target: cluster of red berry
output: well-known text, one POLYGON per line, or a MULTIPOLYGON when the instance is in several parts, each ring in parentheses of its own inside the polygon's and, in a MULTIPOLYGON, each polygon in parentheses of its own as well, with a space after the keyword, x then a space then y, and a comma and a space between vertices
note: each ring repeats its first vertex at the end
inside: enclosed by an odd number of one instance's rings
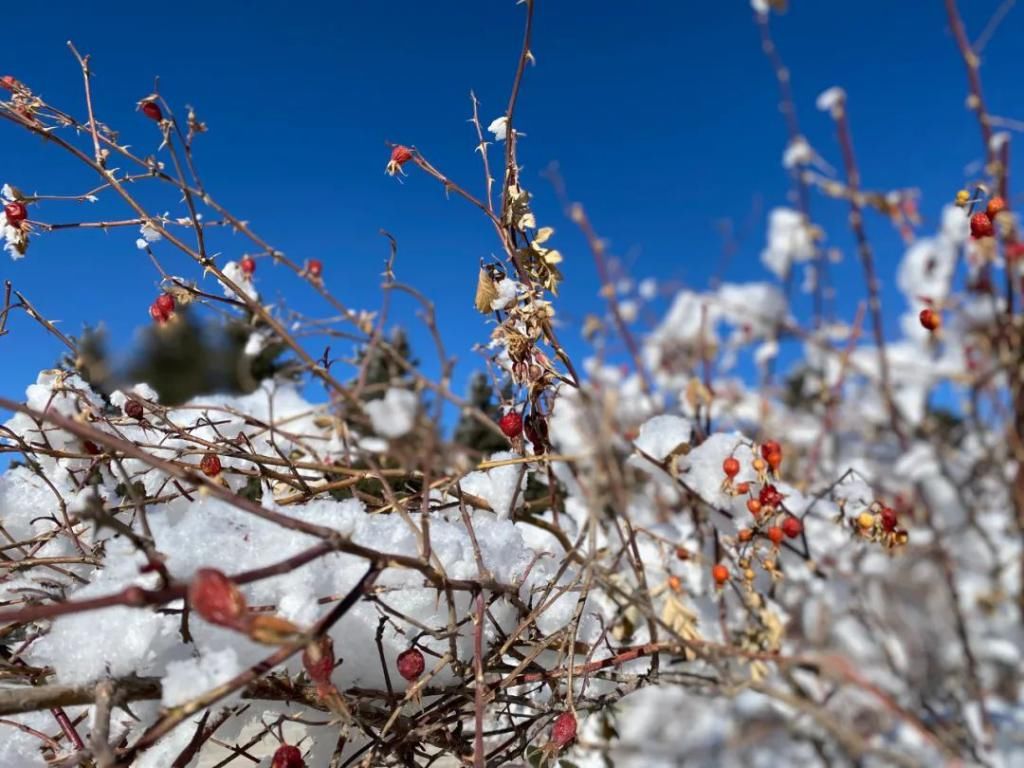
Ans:
MULTIPOLYGON (((1008 208, 1004 197, 994 195, 988 199, 985 210, 973 214, 969 221, 971 237, 977 241, 986 241, 994 237, 996 231, 995 227, 998 217, 1008 208)), ((930 332, 936 332, 942 325, 942 317, 940 311, 932 306, 926 306, 919 314, 919 323, 930 332)), ((1016 242, 1006 242, 1006 256, 1011 259, 1024 255, 1024 246, 1016 242)), ((960 190, 956 197, 956 205, 966 208, 974 204, 968 190, 960 190)), ((931 300, 925 299, 927 303, 931 304, 931 300)), ((1013 237, 1006 240, 1017 240, 1013 237)), ((984 281, 978 285, 988 283, 984 281)))
POLYGON ((871 541, 879 542, 890 548, 900 547, 908 543, 909 533, 899 525, 899 518, 897 512, 892 508, 876 501, 867 509, 859 514, 854 521, 855 530, 858 535, 871 541))
MULTIPOLYGON (((724 482, 723 489, 735 496, 748 495, 746 506, 755 519, 754 528, 742 528, 738 534, 738 540, 743 546, 738 563, 743 570, 745 579, 749 582, 753 580, 754 574, 749 566, 750 562, 748 548, 757 553, 755 538, 760 534, 777 549, 785 538, 796 539, 803 534, 803 524, 801 520, 784 509, 783 502, 785 497, 769 479, 778 476, 782 461, 782 447, 777 441, 769 440, 760 445, 760 456, 756 456, 750 464, 757 474, 760 486, 754 496, 749 482, 734 483, 741 469, 741 464, 737 458, 730 456, 723 461, 724 482)), ((712 569, 712 577, 717 585, 722 586, 730 579, 730 571, 724 563, 716 563, 712 569)), ((762 565, 770 572, 774 573, 774 560, 762 559, 762 565)))
POLYGON ((982 239, 992 237, 995 232, 995 221, 997 216, 1007 208, 1005 200, 999 196, 994 196, 989 199, 985 211, 976 213, 970 218, 970 228, 971 236, 976 239, 982 239))
POLYGON ((176 303, 174 299, 170 294, 161 293, 151 305, 149 309, 149 313, 152 319, 159 325, 166 323, 172 316, 176 307, 176 303))

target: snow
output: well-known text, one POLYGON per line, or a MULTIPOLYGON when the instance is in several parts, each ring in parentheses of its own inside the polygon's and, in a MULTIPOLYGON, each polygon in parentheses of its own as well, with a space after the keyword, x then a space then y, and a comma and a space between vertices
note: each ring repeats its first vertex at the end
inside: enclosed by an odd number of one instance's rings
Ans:
POLYGON ((501 116, 492 121, 489 125, 487 130, 492 133, 497 141, 505 141, 507 134, 507 126, 508 120, 506 116, 501 116))
POLYGON ((365 404, 364 408, 371 420, 374 431, 381 436, 394 439, 405 435, 413 429, 420 402, 415 392, 405 389, 389 388, 382 399, 372 400, 365 404))
POLYGON ((227 682, 243 671, 234 648, 227 647, 204 654, 200 658, 168 662, 162 684, 162 704, 167 707, 178 706, 199 696, 211 689, 227 682))
POLYGON ((659 461, 663 461, 682 447, 689 444, 692 433, 692 427, 690 421, 679 416, 666 414, 654 417, 645 422, 640 429, 639 435, 635 442, 637 449, 659 461))
POLYGON ((781 278, 786 276, 794 263, 810 261, 814 256, 815 248, 812 235, 799 212, 789 208, 779 207, 772 210, 769 215, 769 224, 766 247, 762 252, 761 261, 772 273, 781 278))
POLYGON ((816 100, 816 106, 821 111, 833 111, 842 105, 846 98, 846 93, 841 87, 833 86, 820 93, 816 100))

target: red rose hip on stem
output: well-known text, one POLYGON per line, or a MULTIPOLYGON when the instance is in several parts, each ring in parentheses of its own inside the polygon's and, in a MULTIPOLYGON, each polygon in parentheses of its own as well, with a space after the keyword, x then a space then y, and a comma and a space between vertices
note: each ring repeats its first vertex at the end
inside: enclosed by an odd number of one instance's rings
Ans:
POLYGON ((253 275, 256 269, 256 260, 248 255, 241 260, 240 265, 243 274, 249 277, 253 275))
POLYGON ((325 635, 318 640, 310 643, 305 649, 302 656, 303 667, 313 682, 320 684, 325 684, 330 682, 335 662, 335 657, 331 637, 325 635))
POLYGON ((387 174, 393 176, 402 172, 401 167, 413 157, 412 151, 408 148, 399 144, 393 148, 390 158, 385 170, 387 174))
POLYGON ((175 307, 175 299, 169 294, 163 293, 156 299, 155 304, 163 312, 168 315, 174 311, 175 307))
POLYGON ((282 744, 274 753, 271 764, 271 768, 307 768, 300 751, 295 745, 282 744))
POLYGON ((188 600, 192 610, 209 623, 230 628, 239 628, 247 615, 247 602, 237 586, 220 570, 209 568, 204 568, 197 571, 189 587, 188 600))
POLYGON ((723 473, 730 478, 736 477, 740 470, 740 463, 735 457, 727 457, 723 463, 723 473))
POLYGON ((797 538, 803 532, 803 525, 799 518, 793 516, 789 516, 783 521, 782 529, 785 535, 789 538, 797 538))
POLYGON ((136 419, 141 419, 145 413, 142 405, 138 400, 130 399, 123 404, 123 410, 126 416, 136 419))
POLYGON ((919 315, 919 320, 922 326, 929 331, 936 331, 941 325, 941 315, 933 309, 929 308, 924 308, 919 315))
POLYGON ((992 236, 994 231, 992 220, 986 213, 975 213, 970 220, 970 226, 971 236, 976 239, 986 238, 992 236))
POLYGON ((417 648, 411 648, 398 655, 397 660, 397 665, 399 673, 404 679, 411 682, 419 678, 425 668, 425 661, 422 653, 417 648))
POLYGON ((884 530, 891 533, 896 529, 898 520, 896 511, 889 507, 883 507, 880 514, 881 523, 884 530))
POLYGON ((21 201, 14 201, 4 204, 4 211, 8 224, 15 227, 27 219, 27 208, 21 201))
POLYGON ((151 317, 157 324, 161 324, 167 321, 170 317, 170 313, 166 312, 160 307, 159 302, 155 302, 149 306, 149 313, 151 317))
POLYGON ((399 144, 398 146, 394 147, 391 154, 391 161, 399 165, 399 166, 403 165, 411 159, 413 155, 410 149, 399 144))
POLYGON ((218 476, 222 470, 222 466, 219 458, 216 454, 210 453, 206 453, 201 460, 199 466, 200 470, 207 476, 212 478, 218 476))
POLYGON ((562 713, 556 718, 552 727, 551 740, 552 744, 560 750, 575 740, 577 732, 577 723, 575 715, 570 711, 562 713))
POLYGON ((501 430, 505 436, 511 439, 520 435, 523 428, 522 418, 516 411, 510 411, 502 416, 499 422, 501 430))
POLYGON ((310 276, 314 278, 320 278, 322 274, 323 268, 322 262, 318 259, 311 259, 308 263, 307 270, 310 276))
POLYGON ((141 110, 146 116, 156 122, 159 122, 163 120, 162 110, 156 102, 152 101, 147 101, 142 104, 141 110))

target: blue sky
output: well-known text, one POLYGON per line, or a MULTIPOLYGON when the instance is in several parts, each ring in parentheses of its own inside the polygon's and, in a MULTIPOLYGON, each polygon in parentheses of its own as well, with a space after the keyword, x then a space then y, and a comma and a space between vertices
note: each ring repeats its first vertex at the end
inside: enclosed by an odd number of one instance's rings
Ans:
MULTIPOLYGON (((283 3, 72 3, 20 4, 0 64, 57 106, 83 113, 80 75, 64 41, 93 56, 96 111, 138 150, 155 148, 157 131, 133 109, 159 74, 162 94, 175 106, 194 105, 211 130, 197 145, 197 162, 212 193, 293 259, 322 258, 328 286, 350 305, 373 308, 386 245, 377 231, 384 227, 399 239, 398 276, 436 300, 442 332, 463 376, 477 364, 470 347, 490 332, 471 307, 477 263, 496 252, 495 237, 477 211, 445 196, 435 183, 414 171, 402 186, 384 175, 387 139, 416 145, 435 165, 476 191, 483 185, 469 117, 471 88, 480 98, 485 125, 504 110, 520 40, 523 9, 511 0, 283 3)), ((702 288, 720 263, 722 244, 715 222, 753 223, 723 275, 727 280, 770 279, 759 263, 767 209, 785 203, 790 181, 779 163, 786 140, 774 78, 764 59, 747 0, 714 3, 538 1, 534 47, 537 66, 528 70, 518 114, 525 182, 535 193, 539 220, 556 228, 568 282, 558 306, 569 348, 585 353, 574 322, 599 305, 594 263, 540 173, 557 161, 572 198, 583 202, 596 228, 637 277, 658 276, 702 288)), ((876 188, 920 186, 926 234, 982 149, 976 125, 964 106, 966 80, 939 2, 796 2, 789 13, 772 21, 777 43, 790 68, 804 133, 827 161, 840 165, 831 120, 814 109, 815 95, 833 84, 845 87, 865 186, 876 188)), ((0 259, 0 279, 9 279, 69 334, 87 324, 105 323, 119 349, 130 345, 155 293, 155 273, 134 245, 135 231, 47 235, 18 263, 0 259)), ((0 180, 49 195, 81 192, 92 181, 67 158, 3 123, 0 180)), ((1024 28, 1024 9, 1015 9, 983 52, 983 77, 993 113, 1024 119, 1015 53, 1024 28)), ((20 314, 1 343, 0 393, 17 396, 61 351, 20 314)), ((837 272, 841 310, 849 314, 864 291, 841 204, 815 198, 813 211, 847 259, 837 272)), ((305 312, 328 312, 302 285, 263 269, 260 288, 267 297, 282 294, 305 312)), ((888 283, 903 249, 887 222, 868 217, 883 279, 888 283)), ((1000 2, 961 2, 970 34, 976 37, 1000 2)), ((90 209, 47 202, 32 213, 44 221, 67 221, 91 214, 90 209)), ((430 359, 429 343, 419 331, 413 336, 421 358, 430 359)), ((183 257, 168 257, 171 270, 192 275, 183 257)), ((403 303, 395 319, 411 321, 413 306, 403 303)), ((902 311, 901 298, 888 286, 886 300, 902 311)))

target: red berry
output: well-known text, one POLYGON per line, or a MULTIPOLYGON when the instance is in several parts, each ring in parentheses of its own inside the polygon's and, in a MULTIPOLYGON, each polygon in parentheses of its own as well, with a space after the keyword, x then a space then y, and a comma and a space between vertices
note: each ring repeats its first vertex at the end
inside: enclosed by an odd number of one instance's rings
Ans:
POLYGON ((142 404, 138 400, 132 399, 128 399, 123 406, 123 411, 129 418, 140 419, 143 417, 144 411, 142 404))
POLYGON ((970 226, 971 236, 976 239, 986 238, 992 236, 994 232, 994 228, 991 218, 985 213, 980 212, 973 215, 970 220, 970 226))
POLYGON ((8 224, 12 226, 16 226, 27 219, 27 208, 21 201, 14 201, 5 204, 4 211, 8 224))
POLYGON ((1006 209, 1007 205, 1005 200, 1000 196, 995 196, 989 199, 986 210, 987 217, 994 220, 999 213, 1006 209))
POLYGON ((751 485, 747 482, 743 482, 736 485, 735 491, 740 495, 744 495, 748 493, 751 485))
POLYGON ((746 506, 749 512, 756 517, 759 515, 762 507, 760 500, 755 498, 748 499, 746 506))
POLYGON ((759 500, 762 507, 778 507, 782 502, 783 496, 774 485, 768 484, 764 484, 759 492, 759 500))
POLYGON ((246 256, 241 260, 240 265, 242 271, 244 275, 251 277, 254 273, 256 269, 256 260, 250 256, 246 256))
POLYGON ((156 102, 152 101, 147 101, 142 104, 141 109, 144 114, 155 122, 159 122, 163 120, 162 110, 156 102))
POLYGON ((319 641, 310 643, 303 652, 302 661, 304 668, 312 681, 319 684, 326 684, 330 682, 335 663, 335 658, 332 639, 324 634, 319 641))
POLYGON ((275 752, 272 759, 271 768, 307 768, 300 750, 295 745, 282 744, 275 752))
POLYGON ((167 321, 170 317, 170 313, 166 312, 160 307, 159 302, 155 302, 149 306, 149 313, 151 317, 157 324, 161 324, 167 321))
POLYGON ((211 453, 206 453, 201 460, 199 466, 201 471, 207 476, 212 478, 217 476, 221 473, 222 467, 219 457, 215 454, 211 453))
POLYGON ((729 578, 729 571, 727 567, 720 563, 716 563, 712 569, 712 576, 717 585, 723 585, 729 578))
POLYGON ((777 471, 782 462, 782 450, 780 444, 776 441, 772 440, 764 443, 761 447, 761 453, 763 458, 771 467, 775 471, 777 471))
POLYGON ((385 171, 387 174, 393 176, 402 172, 401 167, 413 157, 413 151, 404 146, 397 146, 393 148, 389 161, 386 166, 385 171))
POLYGON ((777 526, 771 526, 767 531, 767 536, 772 543, 777 546, 782 542, 784 535, 783 529, 777 526))
POLYGON ((5 75, 0 78, 0 87, 12 92, 18 88, 20 84, 17 79, 10 75, 5 75))
POLYGON ((210 568, 198 569, 189 587, 188 594, 188 601, 193 611, 210 623, 236 629, 241 627, 247 615, 247 604, 245 598, 235 584, 221 571, 210 568))
POLYGON ((323 266, 321 261, 317 259, 311 259, 308 263, 307 270, 310 276, 314 278, 319 278, 322 274, 323 266))
POLYGON ((560 750, 575 740, 577 732, 577 723, 575 715, 570 710, 559 715, 555 720, 552 728, 551 739, 552 744, 560 750))
POLYGON ((926 329, 933 332, 941 326, 941 314, 930 308, 924 308, 919 315, 919 319, 922 326, 926 329))
POLYGON ((511 439, 520 435, 522 431, 523 427, 522 419, 518 412, 510 411, 501 417, 499 424, 501 430, 505 436, 511 439))
POLYGON ((803 532, 803 525, 800 519, 793 516, 789 516, 784 521, 782 527, 783 531, 788 538, 797 538, 803 532))
POLYGON ((391 162, 401 166, 410 160, 414 156, 411 150, 404 146, 400 145, 394 147, 391 154, 391 162))
POLYGON ((727 457, 723 463, 723 470, 727 477, 732 478, 738 474, 740 470, 740 463, 735 457, 727 457))
POLYGON ((881 522, 883 529, 887 532, 892 532, 896 529, 898 521, 897 513, 891 507, 883 507, 880 514, 881 522))
POLYGON ((163 293, 155 300, 155 305, 168 315, 174 311, 176 305, 174 298, 169 294, 163 293))
POLYGON ((417 648, 411 648, 401 653, 397 658, 397 665, 399 673, 406 681, 414 681, 424 672, 425 666, 425 661, 422 653, 417 648))
POLYGON ((83 440, 83 448, 86 453, 94 456, 100 454, 101 450, 97 444, 89 440, 83 440))

